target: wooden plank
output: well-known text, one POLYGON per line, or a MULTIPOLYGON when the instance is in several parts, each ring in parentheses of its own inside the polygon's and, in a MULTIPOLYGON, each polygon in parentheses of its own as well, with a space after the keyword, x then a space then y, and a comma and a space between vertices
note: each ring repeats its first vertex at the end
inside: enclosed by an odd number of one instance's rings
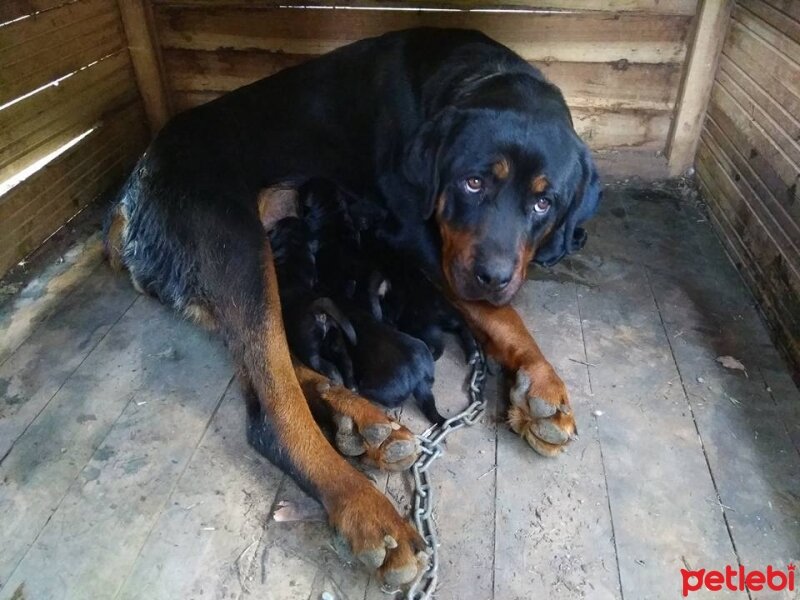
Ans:
POLYGON ((494 598, 581 598, 612 599, 621 597, 613 532, 605 482, 600 440, 591 413, 602 405, 602 399, 593 397, 587 367, 578 361, 586 362, 577 297, 585 287, 576 285, 567 274, 562 280, 550 281, 551 275, 536 270, 534 280, 522 288, 514 303, 542 347, 543 351, 567 384, 581 435, 557 460, 544 459, 531 454, 531 449, 516 435, 505 427, 499 428, 498 436, 494 598), (537 275, 548 279, 535 281, 537 275))
POLYGON ((800 62, 800 43, 788 35, 789 31, 797 28, 792 20, 786 19, 777 24, 783 29, 779 29, 748 10, 744 6, 738 5, 733 12, 733 18, 753 32, 794 62, 800 62))
POLYGON ((699 4, 699 11, 689 52, 677 104, 676 114, 670 131, 667 149, 671 175, 676 176, 683 174, 692 164, 695 155, 713 84, 719 56, 726 35, 734 0, 702 0, 699 4))
MULTIPOLYGON (((603 110, 571 108, 575 129, 592 149, 598 151, 631 147, 644 153, 650 151, 651 155, 663 147, 669 127, 670 114, 662 111, 626 110, 603 110)), ((219 97, 221 92, 174 92, 175 109, 180 112, 205 103, 219 97)))
POLYGON ((705 193, 718 222, 724 222, 724 236, 735 248, 742 270, 747 272, 753 282, 752 288, 756 296, 763 300, 767 297, 775 319, 774 323, 792 338, 797 337, 800 327, 800 283, 793 267, 780 258, 780 253, 765 230, 749 224, 749 210, 742 207, 735 188, 727 174, 722 172, 705 146, 701 144, 698 166, 705 193))
POLYGON ((144 129, 141 106, 134 104, 110 117, 107 122, 51 163, 11 190, 0 202, 0 216, 5 224, 0 236, 0 271, 4 270, 37 248, 41 242, 79 210, 121 179, 144 147, 147 137, 144 129))
POLYGON ((1 235, 9 234, 31 214, 32 210, 42 206, 60 190, 80 180, 84 172, 104 156, 126 154, 123 150, 135 151, 140 149, 143 141, 142 129, 143 113, 139 103, 128 106, 108 117, 93 131, 74 146, 12 189, 0 198, 0 218, 7 226, 1 235))
POLYGON ((74 1, 76 0, 4 0, 0 5, 0 24, 7 23, 13 20, 28 16, 43 11, 52 9, 74 1))
POLYGON ((779 370, 781 362, 749 294, 726 255, 721 252, 701 207, 690 197, 684 199, 676 189, 671 195, 650 193, 647 203, 642 196, 625 194, 627 202, 620 239, 629 247, 621 249, 636 262, 644 265, 680 376, 680 384, 685 390, 706 452, 741 564, 785 564, 797 555, 800 525, 794 500, 800 480, 796 475, 800 462, 781 417, 792 413, 772 400, 759 370, 764 366, 779 370), (668 266, 652 267, 652 256, 679 239, 697 242, 699 252, 675 252, 668 266), (715 359, 721 355, 732 355, 746 364, 748 374, 723 368, 715 359), (630 254, 630 240, 634 240, 635 257, 630 254), (675 231, 683 231, 683 238, 676 238, 675 231))
POLYGON ((152 132, 157 132, 166 122, 172 113, 163 80, 163 72, 159 53, 160 49, 153 29, 151 8, 149 4, 134 0, 117 0, 123 23, 134 70, 152 132))
POLYGON ((767 120, 763 112, 754 107, 754 112, 759 114, 752 116, 731 94, 728 90, 720 85, 714 85, 709 113, 728 136, 735 140, 739 138, 743 141, 742 152, 752 157, 760 156, 767 165, 779 176, 785 187, 785 193, 777 195, 778 199, 783 198, 791 204, 796 193, 795 184, 797 176, 797 166, 770 137, 755 117, 762 122, 767 120))
POLYGON ((777 103, 795 121, 800 113, 800 67, 778 52, 771 46, 737 23, 733 21, 721 59, 720 66, 730 73, 736 72, 734 65, 745 75, 740 80, 747 78, 752 79, 772 101, 777 103))
POLYGON ((792 10, 788 5, 780 8, 771 5, 763 0, 741 0, 739 5, 790 38, 795 42, 800 43, 800 8, 795 6, 793 16, 790 11, 792 10))
POLYGON ((737 280, 731 279, 715 284, 712 264, 709 271, 689 265, 681 279, 656 275, 652 277, 653 287, 677 363, 683 385, 688 395, 720 497, 720 502, 730 528, 741 564, 788 565, 800 554, 800 524, 797 500, 800 495, 800 460, 781 418, 784 413, 774 404, 761 378, 723 368, 715 359, 720 355, 735 355, 749 368, 760 359, 752 349, 757 339, 769 340, 764 331, 757 338, 752 331, 761 329, 761 324, 750 307, 750 298, 737 280))
POLYGON ((635 147, 636 149, 658 151, 662 149, 666 140, 670 122, 670 114, 661 111, 625 110, 612 111, 572 108, 571 111, 575 129, 592 150, 600 150, 624 147, 635 147))
POLYGON ((730 143, 716 128, 714 124, 709 122, 706 129, 709 133, 703 137, 703 142, 711 153, 719 167, 729 174, 743 202, 741 209, 749 209, 754 218, 754 225, 764 230, 780 250, 785 260, 800 267, 800 227, 789 219, 767 191, 759 184, 760 182, 752 173, 742 169, 746 168, 744 160, 730 143), (714 130, 717 136, 711 135, 714 130))
MULTIPOLYGON (((256 551, 257 544, 265 534, 265 525, 271 518, 271 509, 284 474, 250 447, 243 432, 245 405, 237 384, 228 389, 217 413, 176 485, 117 597, 122 600, 146 597, 153 600, 183 598, 212 598, 235 597, 249 589, 248 578, 258 565, 260 557, 256 551)), ((282 567, 286 582, 296 577, 289 570, 288 560, 282 567)))
MULTIPOLYGON (((673 107, 680 71, 677 65, 668 64, 646 65, 623 62, 619 63, 575 63, 554 62, 537 64, 549 79, 560 87, 570 105, 584 108, 669 110, 673 107)), ((308 55, 258 51, 217 50, 213 52, 172 49, 164 52, 165 67, 172 90, 178 92, 224 92, 232 90, 312 58, 308 55)))
POLYGON ((92 126, 106 114, 136 99, 137 93, 127 53, 120 52, 96 64, 80 71, 57 85, 50 87, 8 107, 0 112, 0 181, 11 176, 34 163, 92 126))
POLYGON ((78 242, 63 255, 63 260, 48 266, 36 277, 31 280, 16 296, 0 305, 0 363, 4 362, 31 336, 38 326, 49 318, 58 308, 63 299, 81 286, 102 260, 102 246, 99 240, 99 235, 95 235, 82 242, 78 242))
POLYGON ((113 328, 37 418, 0 467, 5 482, 0 494, 9 512, 0 525, 5 542, 0 553, 0 578, 3 582, 2 597, 8 597, 23 584, 27 597, 108 597, 121 587, 180 473, 185 469, 231 377, 232 369, 223 348, 196 327, 179 319, 155 301, 142 296, 113 328))
POLYGON ((189 6, 196 7, 237 6, 251 8, 258 8, 266 6, 330 7, 383 8, 389 7, 410 9, 435 8, 445 9, 478 10, 484 9, 497 10, 562 10, 636 12, 671 15, 695 15, 697 0, 502 0, 498 1, 486 0, 340 0, 333 1, 323 0, 304 1, 256 0, 153 0, 153 4, 189 6))
POLYGON ((606 182, 637 177, 646 180, 660 180, 668 177, 668 168, 666 159, 661 152, 655 152, 633 148, 610 149, 610 150, 593 152, 593 158, 602 180, 606 182))
POLYGON ((765 0, 768 5, 789 16, 795 20, 800 21, 800 6, 793 0, 765 0))
POLYGON ((93 62, 118 51, 122 46, 123 33, 115 3, 111 0, 86 0, 54 9, 33 17, 21 20, 0 28, 0 105, 51 82, 93 62))
MULTIPOLYGON (((765 292, 767 288, 764 284, 764 280, 755 264, 749 257, 747 250, 738 238, 737 234, 717 205, 709 202, 709 215, 730 258, 737 268, 751 292, 758 302, 761 310, 770 324, 773 338, 793 364, 800 364, 800 344, 797 337, 783 322, 785 314, 781 308, 775 306, 775 297, 765 292)), ((706 186, 704 179, 698 176, 698 187, 706 198, 714 198, 716 191, 706 186)))
POLYGON ((51 400, 67 379, 106 335, 111 327, 135 300, 136 293, 124 278, 112 276, 108 269, 101 268, 88 277, 74 293, 59 298, 60 302, 53 308, 56 312, 33 333, 0 367, 0 460, 6 456, 16 441, 51 400))
MULTIPOLYGON (((736 564, 736 557, 716 500, 716 493, 660 319, 643 266, 604 255, 592 263, 592 284, 579 298, 588 362, 598 366, 591 368, 592 389, 602 414, 595 418, 602 447, 623 595, 632 598, 674 598, 680 594, 680 570, 688 564, 698 566, 736 564)), ((633 260, 637 260, 636 251, 632 256, 627 228, 617 226, 609 230, 633 260)), ((615 209, 613 194, 607 194, 607 209, 615 209)), ((626 208, 635 211, 636 202, 626 208)))
POLYGON ((686 39, 691 20, 683 16, 654 16, 631 13, 529 13, 515 14, 489 13, 346 10, 342 11, 279 9, 248 10, 229 8, 197 10, 159 6, 155 10, 156 27, 162 47, 194 50, 241 49, 257 49, 296 54, 318 55, 353 41, 394 30, 423 25, 479 29, 507 45, 529 61, 615 62, 624 59, 632 63, 681 63, 685 54, 686 39), (537 31, 533 39, 531 31, 537 31))
POLYGON ((723 70, 718 73, 718 83, 743 109, 751 115, 751 119, 768 139, 779 148, 782 154, 796 167, 800 166, 800 145, 794 137, 800 137, 800 122, 789 114, 787 119, 782 119, 782 110, 775 105, 775 111, 770 111, 768 106, 763 106, 758 102, 768 103, 765 96, 758 87, 753 85, 751 80, 744 78, 736 80, 727 71, 723 70))

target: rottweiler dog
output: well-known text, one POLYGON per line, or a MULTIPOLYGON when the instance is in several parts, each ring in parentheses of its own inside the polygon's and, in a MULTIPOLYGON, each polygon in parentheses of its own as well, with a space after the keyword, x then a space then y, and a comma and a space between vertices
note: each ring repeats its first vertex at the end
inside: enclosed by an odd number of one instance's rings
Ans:
POLYGON ((599 179, 588 150, 575 131, 562 93, 537 70, 509 49, 476 31, 421 28, 391 33, 352 44, 239 89, 209 103, 177 115, 158 133, 125 182, 109 219, 107 242, 111 263, 126 267, 135 286, 209 327, 215 327, 227 343, 253 403, 250 418, 259 420, 259 448, 325 506, 331 523, 356 556, 392 586, 413 580, 419 569, 420 536, 384 496, 326 440, 314 418, 308 402, 325 404, 363 445, 365 457, 389 469, 407 465, 415 450, 411 432, 390 420, 377 406, 337 385, 324 390, 313 374, 293 365, 286 339, 272 254, 261 221, 269 194, 259 194, 263 188, 295 188, 316 177, 329 180, 355 197, 368 199, 387 212, 380 234, 447 292, 487 351, 518 378, 508 416, 512 428, 540 453, 555 456, 576 432, 566 389, 516 312, 508 304, 525 279, 530 261, 550 265, 584 245, 586 236, 580 225, 594 213, 600 197, 599 179))

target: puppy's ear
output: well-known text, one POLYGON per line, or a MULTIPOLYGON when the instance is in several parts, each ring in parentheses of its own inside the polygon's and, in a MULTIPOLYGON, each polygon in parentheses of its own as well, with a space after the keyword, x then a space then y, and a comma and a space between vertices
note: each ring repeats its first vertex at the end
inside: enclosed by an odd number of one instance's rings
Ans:
POLYGON ((441 182, 440 178, 441 160, 444 148, 459 119, 459 113, 455 107, 450 106, 445 108, 432 118, 422 124, 405 149, 403 159, 402 171, 405 178, 416 188, 421 217, 426 220, 430 218, 433 213, 436 201, 441 191, 441 182))
POLYGON ((535 256, 535 262, 548 267, 554 265, 567 255, 580 249, 585 245, 587 238, 587 233, 580 225, 594 215, 597 210, 602 197, 602 190, 598 174, 588 149, 584 147, 581 152, 580 165, 581 176, 567 213, 559 227, 554 231, 549 239, 540 247, 535 256))

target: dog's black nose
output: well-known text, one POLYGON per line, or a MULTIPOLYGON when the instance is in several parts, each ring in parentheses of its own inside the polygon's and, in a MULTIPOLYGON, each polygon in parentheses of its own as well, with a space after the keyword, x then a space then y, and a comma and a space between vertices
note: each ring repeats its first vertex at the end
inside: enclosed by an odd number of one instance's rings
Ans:
POLYGON ((513 278, 515 266, 513 261, 502 259, 494 259, 476 264, 474 271, 475 277, 480 285, 490 291, 499 291, 507 287, 513 278))

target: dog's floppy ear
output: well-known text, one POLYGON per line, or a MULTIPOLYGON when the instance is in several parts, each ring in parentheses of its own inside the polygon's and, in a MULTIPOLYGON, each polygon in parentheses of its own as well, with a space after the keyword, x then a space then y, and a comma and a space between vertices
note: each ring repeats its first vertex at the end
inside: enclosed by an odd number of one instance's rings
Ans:
POLYGON ((588 149, 584 147, 581 154, 580 163, 581 176, 567 213, 559 227, 554 231, 549 239, 540 247, 535 256, 535 262, 547 267, 554 265, 567 255, 580 249, 585 245, 587 238, 587 233, 580 225, 594 215, 597 210, 602 197, 602 190, 598 174, 588 149))
POLYGON ((406 147, 403 157, 402 172, 406 179, 417 189, 421 216, 426 220, 431 217, 438 197, 441 191, 440 173, 442 152, 450 133, 453 131, 458 118, 458 109, 449 105, 433 117, 422 124, 406 147))

